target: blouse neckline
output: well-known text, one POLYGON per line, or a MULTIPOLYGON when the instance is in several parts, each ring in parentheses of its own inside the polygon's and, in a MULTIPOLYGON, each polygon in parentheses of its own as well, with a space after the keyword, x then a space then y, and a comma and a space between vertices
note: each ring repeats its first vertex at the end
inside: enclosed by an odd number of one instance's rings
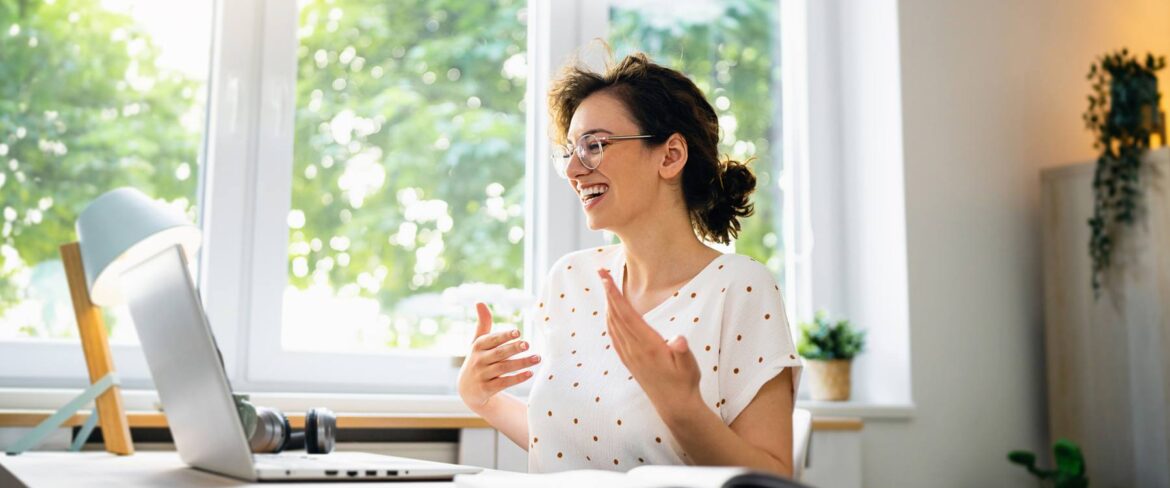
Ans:
MULTIPOLYGON (((692 285, 698 282, 699 278, 709 273, 712 268, 719 262, 727 257, 733 255, 730 253, 720 253, 698 272, 685 283, 676 290, 675 294, 662 300, 649 310, 642 315, 643 318, 649 317, 664 309, 671 299, 676 297, 692 287, 692 285)), ((618 290, 624 292, 624 284, 626 272, 626 257, 624 247, 618 243, 618 251, 616 254, 616 263, 621 271, 617 274, 616 285, 618 290)))

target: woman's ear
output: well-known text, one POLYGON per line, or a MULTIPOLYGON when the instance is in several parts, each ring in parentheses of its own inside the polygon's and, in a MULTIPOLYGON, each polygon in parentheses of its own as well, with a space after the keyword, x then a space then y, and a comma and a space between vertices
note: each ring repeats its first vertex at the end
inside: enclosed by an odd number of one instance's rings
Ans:
POLYGON ((666 179, 672 179, 682 174, 684 168, 688 158, 687 145, 684 137, 681 134, 675 133, 668 138, 664 144, 665 154, 659 168, 660 176, 666 179))

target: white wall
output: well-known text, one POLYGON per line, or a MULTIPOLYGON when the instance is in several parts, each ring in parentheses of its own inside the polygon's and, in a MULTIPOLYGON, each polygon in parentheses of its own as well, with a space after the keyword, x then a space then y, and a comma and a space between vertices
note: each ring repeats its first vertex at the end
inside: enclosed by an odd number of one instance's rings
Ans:
MULTIPOLYGON (((867 486, 1036 486, 1022 469, 1009 465, 1004 456, 1013 448, 1040 449, 1046 442, 1038 206, 1039 169, 1091 159, 1091 139, 1080 119, 1090 87, 1084 77, 1095 56, 1119 46, 1170 55, 1170 2, 1159 0, 951 0, 903 0, 897 5, 900 46, 908 286, 913 398, 918 410, 910 421, 867 421, 864 437, 864 469, 867 486)), ((845 82, 865 85, 864 78, 845 82)))

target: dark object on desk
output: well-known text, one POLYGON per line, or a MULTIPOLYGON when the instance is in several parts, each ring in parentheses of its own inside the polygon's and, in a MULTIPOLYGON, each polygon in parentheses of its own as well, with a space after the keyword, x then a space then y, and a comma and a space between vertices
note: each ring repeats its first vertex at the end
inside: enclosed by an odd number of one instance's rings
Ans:
POLYGON ((278 453, 287 450, 304 448, 308 454, 327 454, 333 451, 337 432, 336 423, 336 416, 329 408, 319 407, 310 409, 305 416, 305 424, 303 432, 293 432, 287 417, 278 409, 253 405, 247 395, 232 394, 252 453, 278 453))
POLYGON ((735 476, 727 480, 722 486, 722 488, 809 488, 808 486, 793 480, 766 473, 758 472, 751 472, 735 476))

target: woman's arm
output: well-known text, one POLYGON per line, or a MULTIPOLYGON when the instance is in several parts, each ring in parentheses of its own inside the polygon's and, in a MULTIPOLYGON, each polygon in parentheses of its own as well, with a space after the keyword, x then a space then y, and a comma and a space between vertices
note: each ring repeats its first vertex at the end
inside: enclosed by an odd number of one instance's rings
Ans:
POLYGON ((485 419, 492 427, 505 435, 520 447, 527 451, 529 434, 527 419, 527 405, 519 399, 505 392, 501 392, 492 396, 483 406, 472 408, 473 412, 485 419))
POLYGON ((741 466, 777 473, 787 477, 792 477, 792 434, 793 388, 791 368, 787 368, 763 385, 755 397, 729 426, 699 398, 684 402, 675 402, 657 408, 676 440, 680 443, 691 462, 698 465, 716 465, 741 466))

